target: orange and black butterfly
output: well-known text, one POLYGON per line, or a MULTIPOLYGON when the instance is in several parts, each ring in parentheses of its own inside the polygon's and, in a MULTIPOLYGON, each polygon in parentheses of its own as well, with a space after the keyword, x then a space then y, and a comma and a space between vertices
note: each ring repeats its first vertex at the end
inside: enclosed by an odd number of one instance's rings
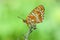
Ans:
MULTIPOLYGON (((30 27, 34 29, 36 29, 36 25, 37 23, 41 23, 43 21, 44 17, 44 12, 45 10, 43 5, 40 5, 38 6, 30 12, 30 13, 27 17, 25 21, 23 18, 23 22, 24 22, 30 27)), ((19 16, 18 18, 20 18, 19 16)))

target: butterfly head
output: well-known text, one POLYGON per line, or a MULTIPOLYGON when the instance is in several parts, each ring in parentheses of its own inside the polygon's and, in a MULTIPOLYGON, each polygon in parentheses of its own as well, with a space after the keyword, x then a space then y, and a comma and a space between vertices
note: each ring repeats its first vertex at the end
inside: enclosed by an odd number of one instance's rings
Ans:
POLYGON ((26 20, 23 20, 24 23, 26 23, 26 20))

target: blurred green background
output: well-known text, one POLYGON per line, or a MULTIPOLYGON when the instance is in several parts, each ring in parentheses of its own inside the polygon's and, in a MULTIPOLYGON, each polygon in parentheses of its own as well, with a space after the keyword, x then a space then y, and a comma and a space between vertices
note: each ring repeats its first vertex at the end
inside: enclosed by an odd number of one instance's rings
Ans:
POLYGON ((29 37, 29 40, 60 40, 60 0, 0 0, 0 40, 24 40, 24 35, 27 31, 28 30, 28 26, 24 23, 22 23, 24 22, 20 19, 16 17, 19 16, 23 18, 23 19, 27 19, 26 18, 31 11, 37 6, 40 5, 44 5, 45 9, 44 21, 41 23, 37 24, 37 29, 33 31, 29 37))

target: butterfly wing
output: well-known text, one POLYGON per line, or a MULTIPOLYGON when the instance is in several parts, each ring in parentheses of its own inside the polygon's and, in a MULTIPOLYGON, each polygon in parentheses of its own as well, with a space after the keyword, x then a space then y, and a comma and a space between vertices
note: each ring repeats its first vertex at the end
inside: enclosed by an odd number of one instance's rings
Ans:
POLYGON ((38 23, 39 23, 43 21, 44 16, 44 12, 45 10, 43 5, 39 5, 39 6, 32 10, 32 12, 28 15, 26 19, 26 23, 32 27, 37 28, 35 27, 37 22, 38 23))
POLYGON ((39 23, 43 21, 44 16, 44 12, 45 10, 43 5, 39 5, 39 6, 32 10, 32 11, 28 16, 26 20, 28 24, 31 23, 39 23))

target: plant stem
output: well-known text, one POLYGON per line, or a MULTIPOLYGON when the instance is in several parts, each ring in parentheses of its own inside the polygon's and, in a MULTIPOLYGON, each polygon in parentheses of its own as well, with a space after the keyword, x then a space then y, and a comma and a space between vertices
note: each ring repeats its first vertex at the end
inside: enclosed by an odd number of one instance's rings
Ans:
POLYGON ((29 35, 30 35, 33 30, 32 26, 31 29, 30 27, 27 33, 26 32, 25 39, 23 40, 28 40, 29 35))

